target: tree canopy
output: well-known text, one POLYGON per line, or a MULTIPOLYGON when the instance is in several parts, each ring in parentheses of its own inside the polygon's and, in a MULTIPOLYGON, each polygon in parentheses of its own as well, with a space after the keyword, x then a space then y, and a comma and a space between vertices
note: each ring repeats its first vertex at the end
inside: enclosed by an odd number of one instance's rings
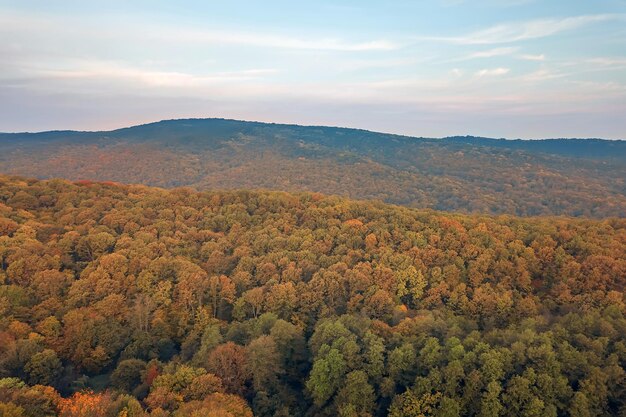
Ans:
MULTIPOLYGON (((438 139, 409 137, 353 129, 272 124, 218 119, 189 119, 164 121, 107 132, 83 132, 61 131, 32 134, 0 134, 0 172, 46 178, 84 179, 143 184, 162 187, 192 186, 198 189, 268 189, 296 192, 319 192, 360 199, 373 199, 412 207, 471 213, 509 214, 522 216, 559 215, 595 217, 626 216, 626 141, 583 139, 515 140, 458 137, 438 139)), ((14 197, 17 204, 29 205, 29 197, 20 194, 14 197)))
POLYGON ((0 175, 0 414, 8 416, 380 416, 617 416, 626 414, 626 330, 624 286, 626 279, 626 219, 589 220, 558 217, 527 218, 439 213, 307 193, 240 191, 198 192, 185 188, 167 190, 135 185, 54 180, 44 181, 0 175))

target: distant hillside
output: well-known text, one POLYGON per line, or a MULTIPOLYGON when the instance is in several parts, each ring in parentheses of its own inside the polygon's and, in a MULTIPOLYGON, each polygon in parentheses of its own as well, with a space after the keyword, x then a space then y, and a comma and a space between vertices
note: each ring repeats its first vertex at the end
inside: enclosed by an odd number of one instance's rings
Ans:
POLYGON ((558 139, 531 141, 462 137, 440 139, 407 137, 355 129, 272 124, 218 119, 188 119, 165 121, 106 132, 59 131, 36 133, 0 134, 0 172, 47 178, 89 179, 136 183, 165 187, 192 186, 201 189, 263 188, 291 191, 313 191, 364 199, 375 199, 402 205, 452 211, 523 215, 626 216, 626 142, 595 139, 558 139))

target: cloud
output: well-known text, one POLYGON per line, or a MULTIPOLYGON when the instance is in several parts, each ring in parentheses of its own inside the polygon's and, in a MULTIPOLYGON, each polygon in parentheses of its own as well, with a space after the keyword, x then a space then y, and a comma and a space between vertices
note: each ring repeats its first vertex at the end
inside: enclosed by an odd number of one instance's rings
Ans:
POLYGON ((427 40, 463 44, 487 44, 510 43, 532 39, 547 37, 564 31, 573 30, 590 24, 614 20, 622 20, 626 19, 626 14, 597 14, 595 15, 586 15, 556 19, 541 19, 501 24, 460 36, 452 37, 420 37, 415 40, 427 40))
POLYGON ((608 67, 612 67, 616 66, 619 67, 626 66, 626 57, 600 57, 596 58, 592 58, 587 60, 587 62, 592 64, 597 65, 608 67))
POLYGON ((484 69, 480 70, 475 73, 475 76, 479 77, 492 76, 499 76, 504 75, 510 72, 510 68, 505 68, 499 67, 501 68, 488 69, 484 69))
MULTIPOLYGON (((0 127, 15 126, 13 118, 21 117, 26 127, 53 114, 70 126, 73 120, 82 122, 82 108, 90 109, 93 123, 100 117, 119 120, 134 109, 145 118, 158 118, 151 109, 159 106, 162 118, 199 112, 197 106, 210 101, 204 111, 233 116, 239 108, 249 109, 248 116, 265 112, 268 120, 289 119, 289 114, 337 121, 346 114, 335 109, 356 114, 369 106, 381 109, 355 118, 366 125, 384 119, 379 112, 393 109, 415 123, 423 112, 436 112, 438 120, 454 120, 460 115, 537 113, 602 110, 624 102, 624 89, 618 89, 621 74, 615 69, 626 62, 620 55, 594 58, 584 49, 553 54, 550 42, 540 48, 502 42, 536 38, 611 19, 621 15, 593 15, 584 17, 513 22, 473 32, 461 20, 458 29, 464 36, 431 39, 426 45, 412 45, 410 34, 401 35, 399 31, 345 31, 332 35, 319 29, 307 33, 303 28, 274 27, 257 25, 233 27, 197 26, 172 21, 160 25, 148 17, 124 16, 124 25, 106 25, 111 16, 85 18, 71 13, 51 15, 2 11, 0 18, 0 54, 5 60, 0 66, 0 106, 7 112, 0 116, 0 127), (594 85, 572 84, 585 71, 607 71, 596 77, 579 78, 615 80, 601 89, 594 85), (569 67, 558 61, 558 55, 573 62, 569 67), (96 103, 105 103, 109 110, 100 112, 96 103), (74 103, 72 109, 62 107, 69 102, 74 103), (518 60, 538 61, 532 65, 518 60), (129 103, 129 96, 135 97, 137 102, 129 103)), ((51 117, 52 123, 62 123, 51 117)))
POLYGON ((96 61, 86 61, 70 62, 67 69, 31 69, 26 74, 42 79, 52 80, 51 79, 71 81, 92 80, 110 82, 119 81, 124 82, 139 83, 146 86, 159 87, 197 87, 228 82, 240 82, 260 79, 265 76, 280 72, 276 69, 268 68, 256 68, 237 71, 214 72, 201 74, 196 74, 174 71, 158 71, 111 62, 95 60, 96 61))
POLYGON ((500 47, 487 50, 483 50, 474 52, 467 55, 456 58, 440 61, 442 63, 453 63, 473 60, 476 59, 482 59, 503 56, 511 55, 520 49, 517 47, 500 47))
POLYGON ((20 33, 40 33, 44 31, 52 33, 57 37, 61 34, 76 36, 82 33, 90 37, 110 40, 116 37, 124 39, 185 43, 191 44, 198 43, 216 45, 240 45, 264 48, 304 50, 320 50, 350 52, 379 51, 386 51, 399 49, 404 45, 384 39, 349 40, 313 35, 305 37, 298 37, 277 33, 256 30, 248 31, 240 29, 218 30, 207 30, 198 28, 162 25, 156 25, 140 21, 126 25, 120 29, 100 28, 97 32, 90 26, 85 26, 84 22, 67 17, 61 18, 51 15, 33 15, 4 11, 0 16, 0 32, 11 34, 20 33))
POLYGON ((267 48, 340 51, 349 52, 373 51, 398 50, 402 45, 385 40, 372 40, 361 42, 348 42, 338 39, 327 38, 305 39, 262 33, 235 31, 220 31, 176 30, 176 32, 158 35, 167 40, 175 40, 185 42, 193 42, 215 44, 235 44, 267 48))
POLYGON ((528 82, 539 82, 554 79, 566 77, 570 74, 568 74, 554 71, 546 69, 541 69, 536 71, 532 72, 521 77, 522 80, 528 82))
POLYGON ((458 68, 452 68, 454 69, 450 70, 450 74, 454 76, 455 77, 461 77, 463 75, 464 71, 458 68))
POLYGON ((371 59, 363 58, 357 58, 353 59, 351 58, 340 60, 336 60, 333 65, 334 69, 341 71, 356 71, 368 69, 387 69, 409 67, 418 63, 423 63, 427 62, 431 59, 427 57, 415 57, 391 59, 386 57, 382 58, 371 59))
POLYGON ((520 49, 515 47, 502 47, 500 48, 496 48, 488 50, 480 51, 468 55, 468 59, 483 58, 488 58, 498 56, 509 55, 520 49))
POLYGON ((573 73, 579 73, 577 74, 587 73, 611 71, 626 69, 626 57, 621 57, 617 56, 615 57, 598 57, 583 59, 564 61, 557 63, 563 68, 568 68, 573 73))

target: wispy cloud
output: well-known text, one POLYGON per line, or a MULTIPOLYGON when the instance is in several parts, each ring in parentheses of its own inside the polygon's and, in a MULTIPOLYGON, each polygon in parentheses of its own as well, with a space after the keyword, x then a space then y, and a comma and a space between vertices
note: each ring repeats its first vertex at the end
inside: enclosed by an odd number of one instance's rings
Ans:
POLYGON ((566 68, 572 73, 580 74, 597 72, 616 71, 626 69, 626 57, 615 56, 617 57, 598 57, 575 60, 562 61, 557 64, 562 68, 566 68))
POLYGON ((389 69, 407 67, 421 63, 428 62, 431 58, 427 57, 411 58, 403 58, 393 59, 386 57, 381 58, 371 59, 364 58, 362 59, 357 58, 353 59, 349 58, 341 60, 337 60, 334 64, 334 68, 341 71, 356 71, 368 69, 389 69))
POLYGON ((464 71, 458 68, 454 68, 448 72, 455 77, 461 77, 464 73, 464 71))
POLYGON ((626 66, 626 57, 599 57, 597 58, 591 58, 586 61, 592 64, 608 67, 616 66, 621 67, 626 66))
POLYGON ((534 71, 523 76, 521 78, 522 81, 534 83, 549 80, 566 77, 568 76, 568 74, 547 69, 539 69, 541 70, 534 71))
POLYGON ((146 39, 152 41, 174 42, 191 44, 198 43, 217 45, 242 45, 262 48, 341 51, 348 52, 381 51, 400 49, 403 45, 399 43, 384 39, 351 40, 327 37, 315 33, 309 36, 295 37, 290 34, 285 34, 263 31, 248 31, 244 29, 211 30, 189 27, 179 27, 163 25, 155 26, 144 22, 133 25, 128 25, 120 30, 112 30, 104 28, 96 32, 90 27, 85 27, 83 22, 77 21, 68 24, 68 21, 52 16, 27 15, 9 12, 0 15, 0 30, 9 33, 15 33, 27 31, 39 32, 46 30, 57 35, 66 32, 72 34, 83 32, 89 33, 91 37, 108 38, 130 36, 134 39, 146 39))
POLYGON ((351 52, 368 51, 379 51, 399 49, 401 45, 397 43, 386 40, 371 40, 360 42, 352 42, 338 39, 328 38, 317 38, 305 39, 262 33, 258 33, 239 31, 192 31, 194 30, 182 31, 178 30, 173 33, 167 34, 165 37, 168 41, 173 39, 186 42, 194 42, 214 44, 235 44, 269 48, 312 50, 322 50, 351 52))
MULTIPOLYGON (((268 13, 267 5, 251 5, 239 13, 230 6, 207 8, 197 15, 170 13, 169 6, 159 10, 156 0, 150 7, 108 8, 91 5, 68 9, 62 7, 65 0, 41 9, 25 2, 0 8, 0 130, 20 125, 32 129, 37 120, 59 124, 124 118, 133 112, 146 120, 156 118, 155 107, 163 118, 193 114, 256 118, 263 113, 268 121, 290 120, 347 123, 352 114, 355 125, 374 127, 381 123, 400 126, 414 125, 420 135, 429 133, 420 122, 432 116, 433 126, 449 135, 450 126, 464 118, 490 129, 500 116, 503 135, 523 135, 530 125, 545 133, 549 114, 603 112, 607 124, 589 123, 587 129, 608 126, 623 136, 625 124, 618 112, 624 106, 626 57, 621 49, 625 32, 615 29, 625 18, 616 7, 571 6, 565 9, 572 17, 555 15, 554 6, 538 1, 529 9, 506 9, 527 0, 446 0, 458 6, 442 7, 443 0, 434 0, 434 5, 398 0, 384 6, 361 1, 356 10, 336 6, 317 14, 313 7, 282 20, 280 13, 268 13), (419 17, 424 36, 415 37, 414 15, 419 17), (389 112, 397 112, 399 118, 386 122, 389 112), (521 122, 534 114, 540 123, 521 122), (546 18, 524 20, 529 15, 546 18), (375 20, 384 13, 390 19, 375 20), (518 120, 519 130, 510 130, 518 120), (576 35, 575 48, 570 35, 576 35), (583 10, 598 10, 595 15, 583 10)), ((569 126, 558 120, 551 124, 556 133, 569 126)), ((467 124, 458 128, 467 133, 467 124)))
POLYGON ((495 25, 489 28, 469 33, 461 36, 445 37, 435 37, 429 36, 416 38, 416 40, 426 40, 446 42, 462 44, 487 44, 510 43, 526 40, 547 37, 562 32, 576 29, 586 25, 613 20, 626 20, 626 14, 598 14, 594 15, 586 15, 556 19, 541 19, 495 25))
POLYGON ((468 56, 469 59, 482 58, 488 58, 498 56, 509 55, 517 51, 520 48, 514 47, 503 47, 499 48, 496 48, 488 50, 480 51, 473 53, 468 56))
POLYGON ((45 69, 31 69, 28 74, 48 79, 71 80, 106 80, 110 82, 117 80, 124 82, 136 82, 147 86, 160 87, 195 87, 228 82, 240 82, 260 79, 264 77, 278 72, 278 70, 269 68, 247 69, 238 71, 216 72, 200 74, 196 74, 174 71, 160 71, 125 65, 112 62, 100 61, 81 61, 72 63, 71 68, 57 70, 45 69))
POLYGON ((506 74, 510 72, 510 68, 506 68, 498 67, 500 68, 487 69, 483 69, 476 72, 475 75, 476 77, 497 76, 501 76, 506 74))
POLYGON ((531 61, 544 61, 546 58, 545 54, 523 54, 518 56, 519 59, 531 61))
POLYGON ((466 55, 455 58, 439 61, 441 63, 454 63, 473 60, 478 59, 484 59, 505 56, 512 55, 520 49, 517 47, 499 47, 497 48, 477 51, 466 55))

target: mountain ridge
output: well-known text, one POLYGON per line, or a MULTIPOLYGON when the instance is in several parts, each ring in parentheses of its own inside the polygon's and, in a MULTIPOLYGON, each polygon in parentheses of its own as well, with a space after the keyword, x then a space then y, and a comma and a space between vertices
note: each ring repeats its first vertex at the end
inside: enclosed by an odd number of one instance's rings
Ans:
POLYGON ((557 137, 535 138, 518 138, 494 137, 471 135, 453 135, 438 137, 417 136, 406 134, 387 132, 362 128, 344 126, 289 123, 266 122, 262 121, 215 117, 207 117, 203 118, 192 118, 164 119, 152 122, 141 123, 107 130, 86 130, 64 129, 57 129, 38 131, 0 132, 1 136, 20 135, 36 135, 58 133, 92 133, 97 134, 118 132, 130 129, 139 128, 173 122, 221 121, 283 127, 312 128, 321 128, 345 130, 356 131, 408 138, 417 139, 435 139, 439 140, 454 139, 465 139, 519 141, 555 141, 564 140, 573 141, 586 140, 608 142, 626 142, 626 139, 609 139, 597 137, 557 137))
POLYGON ((175 119, 114 130, 93 132, 61 131, 0 135, 0 172, 43 178, 83 179, 143 184, 167 188, 191 185, 200 190, 237 188, 319 192, 359 199, 376 199, 394 204, 438 210, 531 216, 548 214, 591 217, 626 216, 626 141, 582 139, 512 140, 462 136, 434 139, 381 133, 360 129, 245 122, 228 119, 175 119))

